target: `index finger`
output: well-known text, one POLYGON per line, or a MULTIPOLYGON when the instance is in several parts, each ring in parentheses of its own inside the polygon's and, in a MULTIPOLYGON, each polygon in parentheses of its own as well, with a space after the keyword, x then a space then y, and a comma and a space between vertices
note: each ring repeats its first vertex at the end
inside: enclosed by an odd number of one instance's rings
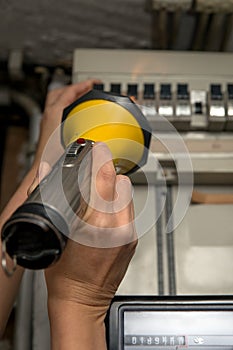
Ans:
POLYGON ((92 89, 94 84, 97 83, 101 82, 97 79, 89 79, 84 81, 76 83, 52 90, 47 94, 46 103, 46 107, 54 104, 57 103, 63 107, 61 108, 63 108, 70 104, 87 92, 92 89))
POLYGON ((67 86, 66 90, 64 92, 60 97, 60 102, 63 104, 67 104, 67 105, 73 102, 87 92, 92 89, 94 84, 97 83, 101 82, 100 81, 96 79, 88 79, 88 80, 77 83, 67 86))

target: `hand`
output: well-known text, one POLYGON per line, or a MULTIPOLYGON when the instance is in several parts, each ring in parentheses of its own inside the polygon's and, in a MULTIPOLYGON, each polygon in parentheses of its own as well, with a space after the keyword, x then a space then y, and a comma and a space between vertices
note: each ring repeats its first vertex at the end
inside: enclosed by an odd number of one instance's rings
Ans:
POLYGON ((60 298, 66 300, 72 300, 78 303, 100 305, 108 307, 110 302, 116 291, 125 273, 129 263, 133 255, 137 243, 137 239, 134 224, 134 214, 132 198, 131 183, 128 177, 121 175, 116 175, 110 152, 106 145, 102 143, 99 143, 94 146, 93 151, 91 187, 91 196, 88 208, 81 220, 77 219, 76 233, 72 235, 72 239, 68 239, 67 245, 59 262, 53 267, 47 269, 45 273, 47 282, 49 298, 60 298))
POLYGON ((45 107, 41 123, 40 135, 34 161, 34 166, 36 169, 39 165, 41 156, 44 148, 54 130, 58 127, 61 122, 62 115, 64 108, 72 103, 90 90, 92 89, 94 83, 99 83, 99 80, 95 79, 91 79, 78 83, 69 85, 61 88, 55 89, 49 92, 48 93, 46 98, 45 107))
POLYGON ((45 273, 48 292, 48 305, 51 329, 52 349, 79 349, 98 350, 106 349, 104 319, 112 299, 120 283, 124 276, 137 244, 137 239, 134 224, 134 213, 132 199, 131 184, 128 177, 116 174, 109 150, 104 144, 96 144, 93 149, 91 196, 89 206, 83 217, 81 225, 77 224, 77 237, 68 240, 66 247, 59 261, 52 267, 46 269, 45 273), (89 245, 85 245, 85 236, 89 245))

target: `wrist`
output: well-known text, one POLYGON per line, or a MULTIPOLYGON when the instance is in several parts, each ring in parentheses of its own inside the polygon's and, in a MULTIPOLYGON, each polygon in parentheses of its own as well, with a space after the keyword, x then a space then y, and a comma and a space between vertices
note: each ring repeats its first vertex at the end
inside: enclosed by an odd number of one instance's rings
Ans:
POLYGON ((106 308, 90 306, 71 301, 64 300, 53 298, 48 298, 48 307, 51 332, 51 349, 61 350, 66 349, 72 350, 76 349, 83 350, 90 350, 94 349, 105 350, 106 348, 105 326, 104 321, 106 314, 106 308))
POLYGON ((48 293, 48 299, 52 304, 54 300, 62 302, 69 302, 74 304, 87 306, 96 308, 102 312, 106 312, 108 309, 112 299, 115 293, 115 291, 102 287, 96 285, 92 283, 86 281, 78 280, 71 279, 64 276, 57 275, 52 273, 48 275, 48 271, 46 271, 46 278, 48 293))

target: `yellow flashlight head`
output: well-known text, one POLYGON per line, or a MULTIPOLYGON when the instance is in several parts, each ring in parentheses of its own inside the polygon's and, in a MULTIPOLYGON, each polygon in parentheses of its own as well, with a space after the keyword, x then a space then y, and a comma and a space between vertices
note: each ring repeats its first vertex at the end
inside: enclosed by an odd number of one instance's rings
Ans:
POLYGON ((62 121, 61 136, 63 146, 66 147, 79 138, 83 138, 91 140, 95 142, 105 142, 109 148, 112 154, 114 164, 119 173, 123 174, 127 174, 135 171, 146 163, 147 159, 151 136, 151 127, 139 107, 129 97, 96 90, 92 90, 64 109, 62 121))

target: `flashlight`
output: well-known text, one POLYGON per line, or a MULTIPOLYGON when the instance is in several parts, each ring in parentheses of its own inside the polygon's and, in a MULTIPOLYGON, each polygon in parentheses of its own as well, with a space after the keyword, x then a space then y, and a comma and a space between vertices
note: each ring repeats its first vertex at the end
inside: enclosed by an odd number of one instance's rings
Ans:
POLYGON ((27 200, 20 206, 6 222, 3 227, 1 236, 2 240, 2 266, 8 275, 12 274, 17 264, 23 267, 31 269, 44 269, 58 261, 66 245, 67 239, 72 233, 72 223, 86 210, 90 196, 92 160, 92 147, 96 141, 105 142, 111 151, 114 164, 117 174, 129 174, 135 171, 146 163, 151 135, 151 129, 140 109, 129 97, 109 93, 96 90, 92 90, 69 106, 64 110, 61 127, 61 141, 64 147, 64 153, 53 167, 50 173, 46 176, 29 196, 27 200), (14 266, 11 272, 7 266, 6 253, 14 260, 14 266))

